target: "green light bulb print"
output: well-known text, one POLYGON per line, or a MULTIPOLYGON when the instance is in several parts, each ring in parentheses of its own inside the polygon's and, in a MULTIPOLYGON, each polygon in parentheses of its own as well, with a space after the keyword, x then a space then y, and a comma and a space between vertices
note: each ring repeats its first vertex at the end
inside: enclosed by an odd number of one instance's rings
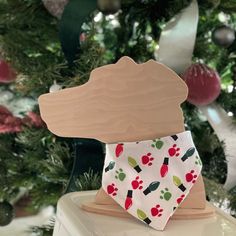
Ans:
POLYGON ((138 173, 142 171, 142 170, 134 158, 129 156, 128 159, 128 164, 138 172, 138 173))
POLYGON ((139 209, 137 209, 137 215, 139 219, 143 221, 149 225, 151 222, 151 221, 147 216, 145 212, 139 209))
POLYGON ((111 170, 115 167, 115 162, 114 161, 110 161, 110 162, 106 168, 105 166, 105 172, 107 172, 111 170))
POLYGON ((154 191, 159 187, 160 183, 159 181, 153 181, 155 182, 151 182, 147 188, 143 191, 144 195, 148 195, 150 193, 154 191))
POLYGON ((184 192, 186 189, 186 188, 181 181, 179 177, 175 176, 173 176, 173 182, 180 190, 184 192))
POLYGON ((182 161, 184 162, 185 161, 194 154, 195 150, 195 148, 193 147, 191 148, 189 148, 186 152, 181 158, 182 161))

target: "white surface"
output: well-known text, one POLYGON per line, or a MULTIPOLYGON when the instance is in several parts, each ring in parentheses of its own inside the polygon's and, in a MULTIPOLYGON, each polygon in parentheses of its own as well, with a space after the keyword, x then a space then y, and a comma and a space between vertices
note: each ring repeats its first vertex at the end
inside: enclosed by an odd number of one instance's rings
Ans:
POLYGON ((12 221, 12 223, 7 226, 3 227, 0 227, 0 236, 28 236, 32 235, 29 231, 30 227, 33 226, 38 226, 49 223, 49 219, 50 219, 54 216, 53 211, 53 207, 48 207, 43 210, 37 215, 28 217, 16 218, 16 219, 12 221))
POLYGON ((208 121, 214 130, 220 141, 223 141, 225 144, 225 152, 227 163, 227 177, 225 185, 225 188, 228 190, 236 186, 236 133, 236 129, 234 124, 233 123, 232 117, 228 116, 224 109, 218 105, 214 103, 211 104, 206 106, 198 107, 202 113, 206 116, 208 121))
POLYGON ((53 236, 190 236, 236 236, 236 220, 230 216, 226 215, 220 210, 216 209, 216 215, 213 217, 205 219, 193 220, 170 220, 165 230, 166 231, 157 231, 147 226, 141 222, 135 219, 119 218, 90 213, 83 211, 80 207, 81 203, 85 201, 89 201, 93 200, 96 193, 96 191, 85 191, 83 192, 71 193, 64 196, 58 201, 57 215, 58 221, 56 227, 55 227, 53 236))

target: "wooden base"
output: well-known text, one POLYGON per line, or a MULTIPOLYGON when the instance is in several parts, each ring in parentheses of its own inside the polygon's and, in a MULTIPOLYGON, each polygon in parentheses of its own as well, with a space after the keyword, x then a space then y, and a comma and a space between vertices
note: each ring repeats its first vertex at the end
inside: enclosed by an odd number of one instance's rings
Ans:
MULTIPOLYGON (((82 209, 88 212, 111 216, 126 218, 131 218, 134 217, 124 210, 121 206, 117 205, 103 205, 97 204, 94 202, 86 202, 81 205, 82 209)), ((206 218, 214 216, 215 211, 213 207, 212 207, 208 204, 205 205, 207 206, 203 209, 196 209, 192 208, 192 209, 181 208, 177 209, 175 213, 171 218, 172 219, 178 220, 185 219, 199 219, 206 218)))
MULTIPOLYGON (((195 184, 188 195, 181 204, 172 217, 172 219, 198 219, 210 217, 214 215, 214 209, 207 204, 206 203, 205 193, 203 180, 201 174, 197 180, 195 184)), ((93 202, 82 203, 82 208, 86 211, 100 214, 118 217, 128 218, 133 216, 129 214, 119 205, 101 188, 97 193, 93 202)))

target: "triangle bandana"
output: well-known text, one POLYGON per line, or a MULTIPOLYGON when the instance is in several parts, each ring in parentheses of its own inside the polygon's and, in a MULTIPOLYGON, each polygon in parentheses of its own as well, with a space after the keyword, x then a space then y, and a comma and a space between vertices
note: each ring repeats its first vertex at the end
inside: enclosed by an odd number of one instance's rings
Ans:
POLYGON ((164 137, 153 140, 149 140, 137 142, 128 142, 106 145, 106 155, 103 173, 102 184, 103 189, 123 208, 131 215, 157 230, 163 230, 170 218, 183 200, 186 198, 201 172, 202 165, 199 156, 192 139, 190 131, 186 131, 175 135, 164 137))

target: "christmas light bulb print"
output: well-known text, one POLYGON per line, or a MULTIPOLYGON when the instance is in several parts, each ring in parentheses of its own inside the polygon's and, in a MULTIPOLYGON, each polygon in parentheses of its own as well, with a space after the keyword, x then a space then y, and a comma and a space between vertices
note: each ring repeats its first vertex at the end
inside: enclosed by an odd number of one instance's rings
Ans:
POLYGON ((176 135, 172 135, 171 137, 175 142, 178 138, 178 136, 176 135))
POLYGON ((169 158, 167 157, 165 157, 162 165, 160 169, 160 173, 161 177, 165 177, 167 175, 168 171, 169 158))
POLYGON ((194 154, 195 150, 195 148, 193 147, 191 148, 189 148, 186 152, 181 158, 182 161, 184 162, 185 161, 194 154))
POLYGON ((133 202, 132 200, 133 196, 133 191, 132 190, 128 190, 125 202, 125 209, 127 210, 132 206, 133 202))
POLYGON ((178 177, 177 176, 173 176, 173 182, 180 190, 184 192, 186 189, 186 188, 181 181, 182 180, 178 177))
POLYGON ((111 170, 115 167, 115 162, 114 161, 110 161, 109 163, 105 168, 105 172, 107 172, 111 170))
POLYGON ((143 171, 142 170, 136 161, 133 157, 128 157, 128 164, 139 173, 139 172, 143 171))
POLYGON ((117 144, 115 151, 116 157, 120 157, 123 152, 124 149, 123 146, 125 144, 121 143, 119 144, 117 144))
POLYGON ((144 195, 147 195, 154 191, 159 187, 160 183, 159 181, 153 181, 155 182, 151 182, 147 188, 143 191, 144 195))
POLYGON ((137 209, 137 215, 139 219, 143 221, 147 224, 149 225, 151 222, 151 221, 148 217, 145 212, 140 209, 137 209))

